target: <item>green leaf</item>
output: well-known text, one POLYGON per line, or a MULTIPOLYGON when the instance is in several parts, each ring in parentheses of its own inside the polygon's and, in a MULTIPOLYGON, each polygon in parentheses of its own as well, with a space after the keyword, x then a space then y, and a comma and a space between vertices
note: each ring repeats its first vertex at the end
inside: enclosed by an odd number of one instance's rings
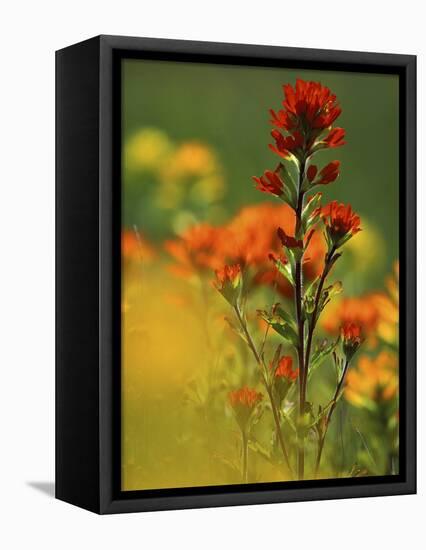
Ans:
POLYGON ((272 315, 267 312, 259 309, 259 313, 264 320, 281 336, 287 341, 297 348, 298 344, 298 337, 296 332, 294 328, 293 329, 294 324, 288 314, 280 308, 278 312, 276 309, 272 315), (288 321, 284 320, 288 318, 288 321))
POLYGON ((292 267, 291 267, 290 263, 284 263, 279 259, 277 259, 274 263, 279 273, 284 276, 293 287, 295 283, 294 278, 292 271, 292 267))

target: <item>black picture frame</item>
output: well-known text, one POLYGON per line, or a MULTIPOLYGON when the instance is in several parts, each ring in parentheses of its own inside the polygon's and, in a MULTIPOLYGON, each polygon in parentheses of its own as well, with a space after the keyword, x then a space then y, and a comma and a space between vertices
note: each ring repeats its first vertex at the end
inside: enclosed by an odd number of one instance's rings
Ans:
POLYGON ((416 56, 340 51, 107 36, 99 36, 56 52, 56 498, 101 514, 155 510, 405 494, 416 493, 416 56), (400 345, 400 451, 401 467, 399 475, 391 476, 192 488, 120 492, 120 314, 120 238, 120 60, 129 57, 207 63, 306 68, 392 74, 399 74, 400 110, 400 345))

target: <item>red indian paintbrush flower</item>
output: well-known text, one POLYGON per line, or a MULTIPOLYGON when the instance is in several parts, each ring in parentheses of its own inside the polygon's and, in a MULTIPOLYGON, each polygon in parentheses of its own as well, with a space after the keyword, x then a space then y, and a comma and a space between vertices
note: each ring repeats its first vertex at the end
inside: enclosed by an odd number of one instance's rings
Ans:
POLYGON ((289 83, 283 86, 285 98, 282 104, 284 108, 276 113, 270 109, 273 124, 279 128, 283 128, 290 131, 297 127, 301 121, 313 128, 318 128, 325 129, 332 125, 340 114, 341 110, 336 101, 336 97, 327 87, 315 82, 307 82, 301 79, 297 79, 294 89, 289 83))
POLYGON ((233 265, 226 265, 222 268, 215 271, 216 277, 214 284, 216 288, 231 305, 236 306, 241 293, 242 283, 242 275, 241 268, 239 264, 233 265))
POLYGON ((341 328, 341 332, 343 343, 343 350, 348 362, 351 359, 363 341, 362 330, 360 325, 353 322, 349 322, 344 324, 341 328))
POLYGON ((332 245, 336 248, 340 246, 350 238, 361 230, 360 225, 360 217, 353 212, 350 204, 346 205, 333 201, 321 210, 320 214, 326 226, 327 235, 332 245))
POLYGON ((256 183, 256 188, 262 192, 271 194, 277 196, 281 196, 283 193, 284 183, 279 176, 275 171, 265 170, 264 175, 259 178, 254 176, 253 179, 256 183))
POLYGON ((222 268, 215 271, 217 279, 217 285, 219 289, 223 289, 226 284, 232 284, 234 287, 238 282, 241 275, 241 267, 237 264, 235 265, 226 265, 222 268))
POLYGON ((244 386, 243 388, 230 392, 228 395, 229 402, 235 414, 236 419, 242 430, 245 430, 248 422, 254 410, 263 398, 262 394, 254 389, 244 386))
POLYGON ((271 133, 276 145, 270 145, 271 149, 282 157, 287 158, 292 154, 298 157, 303 157, 318 149, 337 147, 344 144, 343 138, 345 133, 342 128, 330 128, 341 113, 341 109, 337 102, 336 96, 326 87, 318 83, 297 79, 294 89, 290 84, 283 85, 284 97, 282 104, 283 108, 277 112, 270 110, 272 125, 276 127, 271 133), (286 136, 281 133, 282 129, 290 134, 286 136), (324 136, 325 131, 329 132, 324 136))
POLYGON ((274 374, 275 378, 284 378, 290 382, 294 382, 297 378, 299 373, 299 369, 293 370, 293 361, 292 357, 288 356, 283 356, 280 360, 274 374))

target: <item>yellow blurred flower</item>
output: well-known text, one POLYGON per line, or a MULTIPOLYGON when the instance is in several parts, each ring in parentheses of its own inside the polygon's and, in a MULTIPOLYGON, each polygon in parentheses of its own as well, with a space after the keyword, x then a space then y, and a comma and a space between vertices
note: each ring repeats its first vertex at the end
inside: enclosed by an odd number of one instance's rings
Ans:
POLYGON ((191 196, 196 203, 207 204, 215 202, 223 197, 225 190, 225 183, 223 177, 217 174, 213 174, 202 178, 196 182, 191 190, 191 196))
POLYGON ((367 272, 383 264, 385 257, 385 244, 382 236, 363 216, 362 223, 362 230, 357 235, 355 239, 350 239, 345 246, 345 255, 349 256, 356 267, 357 275, 361 272, 367 272))
POLYGON ((161 168, 165 160, 170 154, 173 149, 173 145, 168 137, 163 131, 153 128, 144 128, 136 133, 129 139, 125 145, 125 170, 130 170, 155 171, 161 168))
POLYGON ((397 395, 398 387, 398 362, 396 354, 387 351, 383 351, 375 358, 371 358, 367 356, 361 356, 358 362, 357 368, 351 368, 347 375, 347 383, 345 391, 345 398, 353 405, 359 407, 367 407, 372 408, 376 404, 382 401, 390 400, 397 395))
POLYGON ((207 146, 199 142, 194 141, 182 143, 174 152, 163 166, 161 170, 161 176, 164 181, 168 181, 176 179, 181 180, 186 178, 207 176, 217 170, 218 164, 215 156, 212 150, 207 146))

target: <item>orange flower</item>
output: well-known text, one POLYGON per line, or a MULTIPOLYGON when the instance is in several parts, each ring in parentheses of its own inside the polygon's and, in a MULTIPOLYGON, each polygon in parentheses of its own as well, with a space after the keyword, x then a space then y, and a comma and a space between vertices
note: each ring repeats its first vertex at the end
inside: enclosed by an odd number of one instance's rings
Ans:
POLYGON ((383 351, 375 358, 371 358, 367 356, 363 356, 360 358, 356 369, 350 369, 347 375, 347 380, 345 392, 346 399, 354 405, 360 407, 371 407, 380 402, 389 400, 397 396, 398 386, 397 361, 397 356, 389 352, 383 351))
POLYGON ((361 230, 360 225, 360 217, 353 212, 350 204, 346 205, 336 202, 338 201, 333 201, 323 208, 322 208, 320 213, 326 227, 327 234, 331 242, 335 247, 339 247, 351 237, 361 230))
MULTIPOLYGON (((172 268, 175 273, 186 277, 196 273, 206 273, 220 269, 226 264, 239 264, 254 284, 274 286, 281 295, 290 296, 292 291, 290 285, 283 276, 279 274, 270 258, 282 255, 282 247, 276 230, 279 226, 289 236, 294 235, 295 215, 293 209, 286 204, 264 203, 245 207, 224 227, 216 227, 206 224, 195 226, 185 232, 181 238, 166 242, 165 248, 177 263, 172 268)), ((312 280, 321 272, 326 250, 324 239, 320 231, 315 231, 304 253, 304 275, 307 280, 312 280)))
POLYGON ((225 255, 229 260, 237 262, 243 265, 255 266, 264 266, 268 261, 268 253, 279 250, 279 240, 276 233, 277 228, 281 223, 285 229, 291 232, 294 225, 295 216, 291 208, 285 204, 276 205, 267 203, 250 206, 244 208, 231 220, 226 229, 230 237, 223 240, 223 250, 225 255))
POLYGON ((294 382, 297 378, 299 373, 299 369, 293 370, 293 361, 292 357, 288 356, 283 356, 280 360, 277 367, 275 371, 275 378, 284 378, 290 382, 294 382))
POLYGON ((229 402, 234 412, 236 419, 242 430, 245 430, 252 414, 257 405, 262 401, 263 395, 255 390, 244 386, 243 388, 230 392, 228 395, 229 402))
POLYGON ((223 289, 224 285, 229 284, 235 285, 238 284, 238 281, 241 276, 241 267, 237 264, 232 266, 226 265, 220 269, 215 272, 217 278, 218 288, 223 289))
POLYGON ((374 295, 374 300, 378 313, 379 318, 377 332, 381 339, 390 344, 395 344, 398 340, 399 314, 399 266, 398 262, 395 262, 393 275, 389 276, 386 282, 387 292, 380 292, 374 295))
POLYGON ((343 341, 343 350, 347 360, 349 362, 361 344, 363 340, 362 335, 362 331, 361 327, 358 323, 350 322, 345 322, 341 328, 341 332, 343 341))
POLYGON ((216 281, 213 283, 215 287, 232 306, 238 306, 242 288, 242 276, 240 264, 234 265, 226 265, 222 268, 215 271, 216 277, 216 281))
POLYGON ((277 196, 281 196, 283 192, 283 188, 284 184, 278 174, 274 171, 267 170, 263 173, 265 174, 259 178, 254 176, 253 179, 256 183, 256 188, 262 192, 271 194, 277 196))
POLYGON ((173 267, 173 271, 180 276, 188 277, 195 273, 200 273, 220 268, 224 262, 224 257, 221 252, 220 244, 224 230, 207 224, 200 224, 188 229, 179 239, 175 240, 166 241, 165 248, 170 255, 179 263, 173 267))
POLYGON ((379 320, 379 313, 375 301, 375 294, 370 294, 360 297, 345 298, 340 301, 332 303, 326 308, 322 317, 322 324, 324 329, 331 334, 337 334, 342 327, 354 325, 359 326, 363 335, 370 338, 374 338, 377 328, 379 320))

